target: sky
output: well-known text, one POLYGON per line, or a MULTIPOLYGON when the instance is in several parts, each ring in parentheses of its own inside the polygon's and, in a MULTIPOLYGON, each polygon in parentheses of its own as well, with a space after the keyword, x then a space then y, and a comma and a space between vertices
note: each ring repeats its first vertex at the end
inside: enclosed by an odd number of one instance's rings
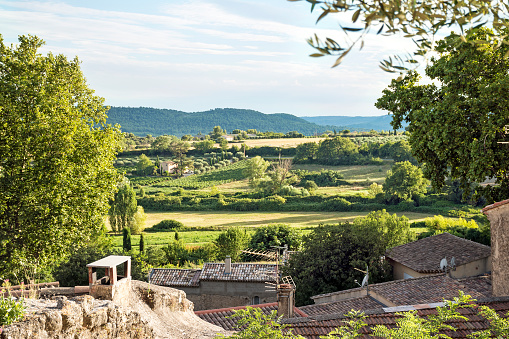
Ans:
POLYGON ((203 111, 216 108, 238 108, 251 109, 266 113, 287 113, 299 116, 340 115, 347 116, 371 116, 388 114, 375 108, 374 103, 396 75, 384 72, 378 66, 380 60, 392 54, 412 50, 412 42, 407 39, 369 35, 362 50, 354 50, 339 67, 331 68, 335 58, 309 58, 314 51, 305 41, 315 33, 321 37, 333 37, 339 42, 346 38, 339 30, 340 24, 349 25, 332 17, 315 24, 319 12, 311 13, 309 3, 283 0, 126 0, 6 1, 0 0, 0 33, 7 44, 16 44, 20 35, 36 35, 46 41, 41 53, 65 54, 68 58, 78 57, 89 86, 111 106, 150 107, 173 109, 188 112, 203 111))

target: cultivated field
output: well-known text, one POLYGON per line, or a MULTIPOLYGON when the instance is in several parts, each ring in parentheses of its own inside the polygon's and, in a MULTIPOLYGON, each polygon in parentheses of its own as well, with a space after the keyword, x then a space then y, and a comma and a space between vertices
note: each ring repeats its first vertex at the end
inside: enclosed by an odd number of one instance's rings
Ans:
MULTIPOLYGON (((252 229, 247 232, 254 232, 254 228, 272 223, 284 223, 300 229, 304 233, 308 233, 312 227, 316 227, 321 223, 326 223, 331 224, 348 221, 353 221, 355 218, 365 216, 369 212, 242 212, 222 211, 212 212, 166 212, 162 213, 148 212, 148 216, 146 226, 150 227, 165 219, 173 219, 182 222, 185 226, 192 227, 219 227, 223 228, 234 226, 246 227, 252 229)), ((197 230, 191 231, 183 231, 179 232, 179 237, 189 246, 196 246, 211 242, 218 236, 221 231, 197 230)), ((144 234, 146 246, 161 246, 166 245, 174 239, 174 232, 162 232, 152 233, 146 232, 144 234)), ((405 212, 398 215, 404 215, 411 221, 420 221, 427 217, 432 217, 432 214, 405 212)), ((122 236, 118 235, 113 237, 115 246, 122 247, 122 236)), ((139 236, 134 235, 132 238, 133 246, 137 247, 139 243, 139 236)), ((424 231, 420 229, 413 229, 418 232, 424 231)))

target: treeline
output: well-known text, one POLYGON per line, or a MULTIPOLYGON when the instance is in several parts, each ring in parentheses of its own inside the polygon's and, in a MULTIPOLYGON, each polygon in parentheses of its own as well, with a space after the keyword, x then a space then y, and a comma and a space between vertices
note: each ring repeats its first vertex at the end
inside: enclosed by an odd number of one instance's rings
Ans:
POLYGON ((295 151, 295 162, 306 163, 317 163, 327 165, 375 165, 383 163, 380 158, 390 158, 396 161, 409 161, 416 164, 416 162, 411 153, 411 148, 406 140, 401 140, 396 142, 388 141, 378 141, 374 138, 358 139, 337 136, 323 140, 318 143, 314 142, 309 142, 298 145, 295 151))
POLYGON ((324 126, 315 124, 290 114, 266 114, 252 110, 228 108, 220 108, 202 112, 187 113, 182 111, 144 107, 111 107, 108 113, 108 124, 119 124, 124 132, 129 132, 139 136, 144 136, 148 134, 156 136, 167 134, 181 136, 188 134, 206 133, 218 125, 230 132, 236 129, 256 129, 260 131, 270 131, 278 133, 285 133, 293 131, 298 131, 305 135, 321 134, 327 130, 340 129, 345 129, 337 126, 324 126))

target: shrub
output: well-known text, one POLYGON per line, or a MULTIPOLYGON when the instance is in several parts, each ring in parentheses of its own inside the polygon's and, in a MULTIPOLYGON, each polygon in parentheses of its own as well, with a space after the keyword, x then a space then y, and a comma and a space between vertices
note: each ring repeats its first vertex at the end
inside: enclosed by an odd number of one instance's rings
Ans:
POLYGON ((26 312, 25 307, 23 304, 23 297, 19 300, 15 300, 14 298, 10 297, 4 297, 2 292, 0 296, 0 326, 7 326, 17 321, 22 320, 26 312))
POLYGON ((338 197, 329 200, 323 203, 322 204, 324 210, 331 211, 349 211, 351 210, 351 206, 352 204, 350 202, 343 198, 338 197))
POLYGON ((186 228, 183 223, 180 222, 172 219, 165 219, 167 220, 163 220, 150 228, 145 229, 145 231, 153 231, 151 232, 160 231, 167 231, 172 232, 178 230, 182 230, 186 228))
POLYGON ((313 191, 317 189, 318 189, 318 185, 312 180, 306 180, 301 183, 301 186, 309 191, 313 191))

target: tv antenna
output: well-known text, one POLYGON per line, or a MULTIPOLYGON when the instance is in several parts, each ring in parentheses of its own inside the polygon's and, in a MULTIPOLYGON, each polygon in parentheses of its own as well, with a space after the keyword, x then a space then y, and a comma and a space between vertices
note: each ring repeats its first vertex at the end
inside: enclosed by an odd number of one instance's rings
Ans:
POLYGON ((365 274, 361 284, 356 280, 353 281, 361 287, 361 288, 365 286, 366 286, 366 290, 368 297, 369 295, 369 268, 367 264, 366 266, 366 271, 359 269, 354 267, 354 269, 361 272, 365 274))
POLYGON ((453 271, 456 270, 456 264, 455 259, 453 256, 448 264, 447 257, 444 257, 440 262, 440 269, 446 273, 446 274, 451 272, 449 271, 453 271))
POLYGON ((271 261, 275 261, 276 266, 275 271, 271 272, 263 271, 256 272, 257 275, 264 276, 275 282, 265 282, 267 291, 277 291, 282 284, 288 284, 292 285, 295 290, 296 286, 291 276, 281 276, 280 267, 283 263, 284 258, 286 258, 287 254, 288 246, 287 245, 283 246, 271 246, 272 250, 263 251, 251 249, 246 249, 241 252, 250 256, 262 258, 271 261), (282 256, 280 253, 281 249, 283 251, 282 256))

